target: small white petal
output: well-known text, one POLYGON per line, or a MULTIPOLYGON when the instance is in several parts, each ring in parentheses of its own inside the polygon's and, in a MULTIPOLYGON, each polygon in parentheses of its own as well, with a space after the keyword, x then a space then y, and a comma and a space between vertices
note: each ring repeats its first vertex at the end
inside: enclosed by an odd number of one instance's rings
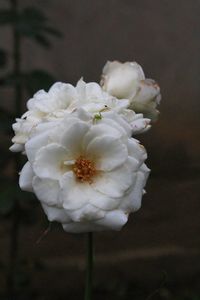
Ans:
POLYGON ((89 157, 94 157, 97 170, 110 171, 122 165, 126 160, 128 156, 128 154, 127 147, 119 140, 110 136, 108 136, 104 135, 106 136, 96 138, 90 143, 89 144, 87 148, 86 153, 89 157))
POLYGON ((79 96, 79 99, 83 99, 83 101, 86 97, 86 84, 83 80, 82 78, 77 82, 76 89, 79 96))
POLYGON ((64 174, 60 182, 61 186, 60 199, 63 203, 63 207, 68 210, 73 210, 78 209, 82 207, 88 203, 88 185, 90 184, 79 182, 75 179, 75 174, 74 176, 73 172, 69 172, 65 174, 64 174))
POLYGON ((146 118, 141 117, 143 118, 135 120, 132 123, 131 121, 132 133, 134 135, 146 132, 148 130, 152 127, 149 125, 151 120, 146 118))
POLYGON ((134 110, 136 112, 141 112, 145 115, 144 116, 152 120, 152 121, 156 121, 158 117, 159 113, 159 112, 156 108, 158 104, 159 105, 161 98, 160 89, 158 85, 155 81, 150 79, 141 80, 138 92, 131 100, 130 108, 134 110))
POLYGON ((126 136, 131 137, 132 133, 131 127, 129 123, 125 120, 124 120, 122 116, 113 112, 114 111, 110 112, 111 111, 104 113, 103 116, 102 120, 102 124, 106 124, 112 127, 117 129, 123 136, 126 136))
POLYGON ((104 194, 110 197, 116 198, 123 197, 125 193, 130 187, 133 183, 136 175, 133 171, 132 173, 132 167, 131 169, 128 163, 112 171, 108 172, 102 172, 102 174, 101 175, 96 177, 94 181, 91 185, 95 190, 104 194))
POLYGON ((74 222, 85 222, 97 220, 103 218, 105 215, 105 211, 102 210, 90 204, 88 204, 83 207, 79 209, 68 212, 71 218, 74 222))
POLYGON ((135 178, 135 183, 131 190, 124 196, 124 201, 120 203, 120 208, 130 212, 131 211, 133 212, 138 210, 141 206, 141 202, 144 191, 143 189, 145 185, 150 172, 150 171, 145 164, 143 164, 140 169, 137 173, 136 180, 135 178))
POLYGON ((34 174, 30 163, 28 162, 27 162, 22 169, 20 173, 19 181, 19 185, 21 189, 25 191, 32 192, 33 190, 32 183, 34 174))
POLYGON ((139 165, 142 164, 147 157, 147 154, 145 149, 136 139, 132 138, 128 140, 128 152, 131 157, 137 160, 139 165))
POLYGON ((48 92, 41 90, 34 95, 33 98, 29 100, 27 105, 29 110, 37 110, 44 113, 45 114, 50 114, 58 110, 66 109, 66 110, 70 109, 71 104, 75 101, 75 99, 77 96, 75 88, 71 85, 65 83, 57 82, 50 88, 48 92))
POLYGON ((121 134, 122 135, 120 131, 106 124, 96 124, 92 126, 88 132, 84 137, 83 142, 83 148, 86 148, 90 142, 94 139, 98 137, 105 136, 105 135, 110 136, 113 138, 121 138, 121 134))
POLYGON ((58 208, 54 206, 50 206, 43 203, 42 202, 42 206, 46 215, 47 215, 49 221, 51 222, 55 221, 63 223, 69 223, 71 222, 71 218, 68 216, 66 211, 62 208, 58 208))
POLYGON ((63 173, 62 167, 64 163, 65 159, 67 155, 67 150, 59 144, 53 143, 46 146, 44 146, 37 152, 34 163, 33 164, 33 168, 36 175, 41 178, 58 179, 60 179, 63 173))
POLYGON ((128 215, 123 212, 119 210, 113 210, 115 211, 108 212, 103 219, 99 220, 95 222, 97 225, 101 225, 103 227, 108 230, 120 230, 122 226, 126 223, 128 219, 128 215))
POLYGON ((118 208, 119 205, 122 199, 120 198, 114 197, 110 197, 104 193, 104 194, 99 192, 93 188, 92 196, 93 195, 97 197, 90 197, 90 203, 98 208, 99 208, 105 211, 110 211, 114 209, 118 208))
POLYGON ((93 102, 95 98, 99 99, 103 98, 103 93, 102 88, 99 86, 100 85, 94 82, 91 82, 86 84, 86 93, 87 97, 89 97, 93 102))
POLYGON ((47 179, 41 179, 35 176, 33 179, 33 189, 38 199, 42 202, 48 205, 56 205, 58 208, 61 204, 59 201, 59 195, 60 189, 59 182, 55 180, 47 179))
POLYGON ((77 123, 73 124, 64 134, 62 138, 61 143, 71 154, 72 152, 74 157, 75 157, 81 153, 82 149, 82 140, 89 129, 89 124, 88 126, 85 122, 77 121, 77 123))
POLYGON ((80 182, 75 179, 75 177, 72 172, 69 172, 62 176, 61 185, 62 187, 60 196, 61 200, 59 201, 63 202, 63 207, 68 210, 76 210, 83 207, 89 203, 93 204, 95 207, 103 209, 108 210, 112 209, 118 206, 119 204, 120 199, 113 199, 110 197, 106 196, 106 195, 94 190, 90 184, 86 182, 80 182))
POLYGON ((12 145, 9 149, 10 151, 15 152, 22 152, 24 149, 24 145, 22 144, 16 144, 16 143, 12 145))
POLYGON ((36 135, 29 140, 25 145, 25 148, 28 159, 31 162, 29 163, 33 163, 35 161, 35 157, 38 150, 42 147, 48 144, 50 138, 49 133, 50 132, 43 132, 43 133, 36 135))

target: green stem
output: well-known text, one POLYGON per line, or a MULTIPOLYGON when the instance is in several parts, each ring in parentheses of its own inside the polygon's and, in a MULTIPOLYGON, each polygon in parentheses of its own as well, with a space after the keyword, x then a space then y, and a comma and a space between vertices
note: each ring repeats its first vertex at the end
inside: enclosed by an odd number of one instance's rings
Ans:
POLYGON ((91 300, 92 298, 92 293, 93 275, 93 236, 92 232, 89 232, 87 235, 87 244, 86 263, 87 263, 86 268, 86 278, 85 295, 85 300, 91 300))

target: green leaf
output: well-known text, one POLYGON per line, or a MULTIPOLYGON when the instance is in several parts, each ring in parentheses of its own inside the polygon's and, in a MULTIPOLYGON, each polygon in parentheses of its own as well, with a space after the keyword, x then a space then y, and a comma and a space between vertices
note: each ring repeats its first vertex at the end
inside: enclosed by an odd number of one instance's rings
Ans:
POLYGON ((44 47, 49 48, 51 45, 49 38, 50 36, 61 37, 62 35, 58 30, 50 26, 47 18, 43 12, 37 8, 33 7, 27 7, 18 14, 11 10, 6 9, 0 11, 0 25, 2 25, 13 24, 21 36, 24 36, 33 39, 39 44, 44 47))
POLYGON ((28 92, 32 96, 37 90, 42 89, 48 90, 51 85, 56 81, 54 77, 52 75, 45 71, 41 70, 35 70, 30 72, 25 73, 25 72, 16 77, 15 75, 11 74, 7 74, 3 80, 3 84, 8 86, 12 86, 16 84, 17 83, 24 87, 28 92))
POLYGON ((1 49, 0 50, 0 67, 3 68, 6 66, 7 60, 7 54, 5 50, 1 49))
POLYGON ((41 34, 36 34, 34 37, 35 41, 42 46, 46 48, 50 48, 51 47, 51 43, 47 37, 45 35, 41 34))
POLYGON ((17 28, 20 34, 27 36, 33 37, 42 31, 43 31, 44 26, 46 21, 46 18, 42 12, 35 8, 25 8, 19 16, 17 24, 17 28))
POLYGON ((23 18, 30 21, 31 22, 35 23, 36 25, 36 22, 43 23, 47 21, 47 18, 43 12, 37 8, 32 6, 28 7, 27 7, 22 11, 21 16, 21 18, 23 18))
POLYGON ((51 35, 58 37, 62 37, 63 35, 60 31, 54 28, 50 27, 45 27, 45 29, 44 30, 51 35))
POLYGON ((15 13, 11 10, 7 9, 4 9, 0 10, 0 25, 6 25, 14 23, 16 21, 16 17, 15 13))
POLYGON ((38 9, 34 7, 29 7, 24 9, 18 17, 18 19, 16 23, 17 29, 20 35, 30 38, 34 40, 43 47, 48 48, 52 45, 51 44, 49 40, 49 36, 61 37, 62 36, 60 32, 56 29, 48 25, 48 20, 44 13, 38 9))
POLYGON ((47 48, 51 46, 48 36, 53 36, 60 37, 61 33, 57 30, 48 25, 48 20, 42 11, 41 11, 34 7, 30 7, 24 9, 19 16, 17 24, 16 24, 18 32, 22 35, 33 39, 42 46, 47 47, 47 48))

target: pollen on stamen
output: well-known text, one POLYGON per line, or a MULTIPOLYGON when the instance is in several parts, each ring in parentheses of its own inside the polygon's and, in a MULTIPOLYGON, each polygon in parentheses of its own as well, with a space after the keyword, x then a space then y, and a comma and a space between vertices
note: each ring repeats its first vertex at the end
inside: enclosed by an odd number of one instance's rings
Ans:
POLYGON ((82 182, 87 182, 92 183, 93 179, 93 178, 96 174, 96 172, 95 163, 91 160, 87 159, 82 156, 80 156, 75 162, 73 169, 73 171, 76 176, 76 178, 82 182))

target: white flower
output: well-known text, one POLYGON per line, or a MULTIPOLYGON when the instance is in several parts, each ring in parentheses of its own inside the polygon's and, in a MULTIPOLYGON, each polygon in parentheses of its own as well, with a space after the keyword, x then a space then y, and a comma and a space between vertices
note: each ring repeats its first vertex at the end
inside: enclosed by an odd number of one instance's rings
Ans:
POLYGON ((83 109, 78 109, 75 113, 65 116, 63 120, 51 121, 47 123, 42 123, 38 125, 34 134, 25 145, 28 160, 21 172, 20 179, 20 185, 22 189, 29 191, 33 191, 41 202, 49 221, 57 221, 62 223, 64 230, 75 233, 82 232, 105 230, 119 230, 127 221, 129 213, 134 211, 140 208, 143 189, 148 176, 149 170, 144 163, 146 156, 146 152, 139 142, 131 137, 131 131, 128 122, 125 127, 123 119, 115 111, 103 112, 103 115, 98 120, 91 119, 89 113, 85 113, 83 109))
POLYGON ((74 107, 74 103, 76 98, 76 92, 74 88, 71 84, 61 83, 63 82, 58 82, 54 84, 51 87, 47 93, 43 90, 38 91, 27 103, 27 107, 29 111, 36 111, 42 115, 40 116, 47 117, 54 117, 54 114, 59 112, 61 113, 66 110, 70 112, 73 111, 74 107))
MULTIPOLYGON (((101 87, 96 83, 86 83, 81 80, 77 84, 77 88, 79 96, 79 107, 81 107, 88 112, 99 115, 97 113, 103 114, 107 112, 111 112, 114 111, 118 113, 118 115, 122 117, 131 127, 132 135, 138 134, 147 131, 150 127, 150 119, 143 117, 143 114, 137 114, 133 111, 127 108, 130 106, 130 101, 127 99, 121 99, 119 100, 113 96, 111 96, 107 93, 103 91, 101 87)), ((120 122, 119 116, 117 121, 120 122)), ((115 117, 116 119, 116 114, 115 117)))
POLYGON ((157 107, 160 103, 161 98, 160 89, 159 85, 153 80, 151 79, 146 79, 141 81, 140 80, 139 89, 137 93, 133 99, 132 99, 130 107, 132 109, 137 113, 138 113, 142 112, 145 116, 153 121, 156 121, 160 112, 157 109, 157 107))
MULTIPOLYGON (((77 108, 82 108, 91 114, 91 118, 95 117, 95 115, 100 115, 104 112, 114 111, 121 114, 125 119, 127 108, 130 104, 128 99, 119 100, 102 90, 102 88, 96 83, 85 83, 81 78, 75 87, 69 84, 58 82, 53 85, 48 92, 41 90, 34 95, 27 103, 28 111, 23 115, 21 119, 17 119, 17 122, 12 126, 15 132, 15 136, 11 141, 15 144, 9 148, 13 152, 24 151, 24 145, 34 133, 35 129, 38 124, 64 118, 66 114, 68 115, 75 112, 77 108)), ((137 127, 137 133, 148 129, 148 119, 143 119, 137 127)), ((135 134, 135 127, 131 125, 132 127, 132 134, 135 134)), ((127 123, 131 118, 127 118, 127 123)))
POLYGON ((92 113, 96 113, 100 111, 113 110, 117 112, 119 112, 130 105, 130 103, 128 99, 123 99, 123 101, 120 101, 116 98, 104 91, 100 85, 94 82, 85 83, 81 78, 76 85, 77 97, 77 103, 76 108, 81 107, 85 109, 87 111, 92 113))
POLYGON ((135 96, 138 90, 138 87, 140 80, 144 80, 145 78, 143 71, 140 65, 135 62, 131 62, 121 63, 117 61, 113 61, 113 62, 108 61, 104 67, 103 70, 102 79, 102 83, 103 87, 107 92, 116 97, 120 99, 124 98, 131 99, 135 96))
POLYGON ((156 120, 159 112, 156 108, 160 101, 161 97, 160 93, 160 89, 157 83, 150 79, 146 79, 143 71, 140 65, 135 62, 129 62, 121 63, 116 61, 110 62, 108 61, 104 67, 102 77, 101 84, 104 90, 116 97, 120 99, 126 98, 130 100, 130 106, 129 108, 133 110, 137 113, 142 113, 145 118, 149 118, 153 121, 156 120))
POLYGON ((56 118, 62 118, 65 112, 69 113, 74 110, 74 101, 75 97, 74 92, 74 88, 72 85, 59 82, 57 82, 46 92, 43 90, 38 91, 27 103, 28 110, 20 119, 16 119, 17 123, 13 124, 13 128, 15 135, 11 141, 15 144, 10 147, 10 150, 14 152, 24 151, 24 145, 28 140, 33 132, 35 128, 39 123, 49 121, 56 118))
POLYGON ((132 135, 140 134, 141 133, 148 131, 151 127, 150 122, 151 120, 142 116, 144 115, 140 113, 136 114, 133 110, 128 109, 124 109, 122 113, 121 111, 120 117, 121 116, 130 124, 131 128, 132 135))

